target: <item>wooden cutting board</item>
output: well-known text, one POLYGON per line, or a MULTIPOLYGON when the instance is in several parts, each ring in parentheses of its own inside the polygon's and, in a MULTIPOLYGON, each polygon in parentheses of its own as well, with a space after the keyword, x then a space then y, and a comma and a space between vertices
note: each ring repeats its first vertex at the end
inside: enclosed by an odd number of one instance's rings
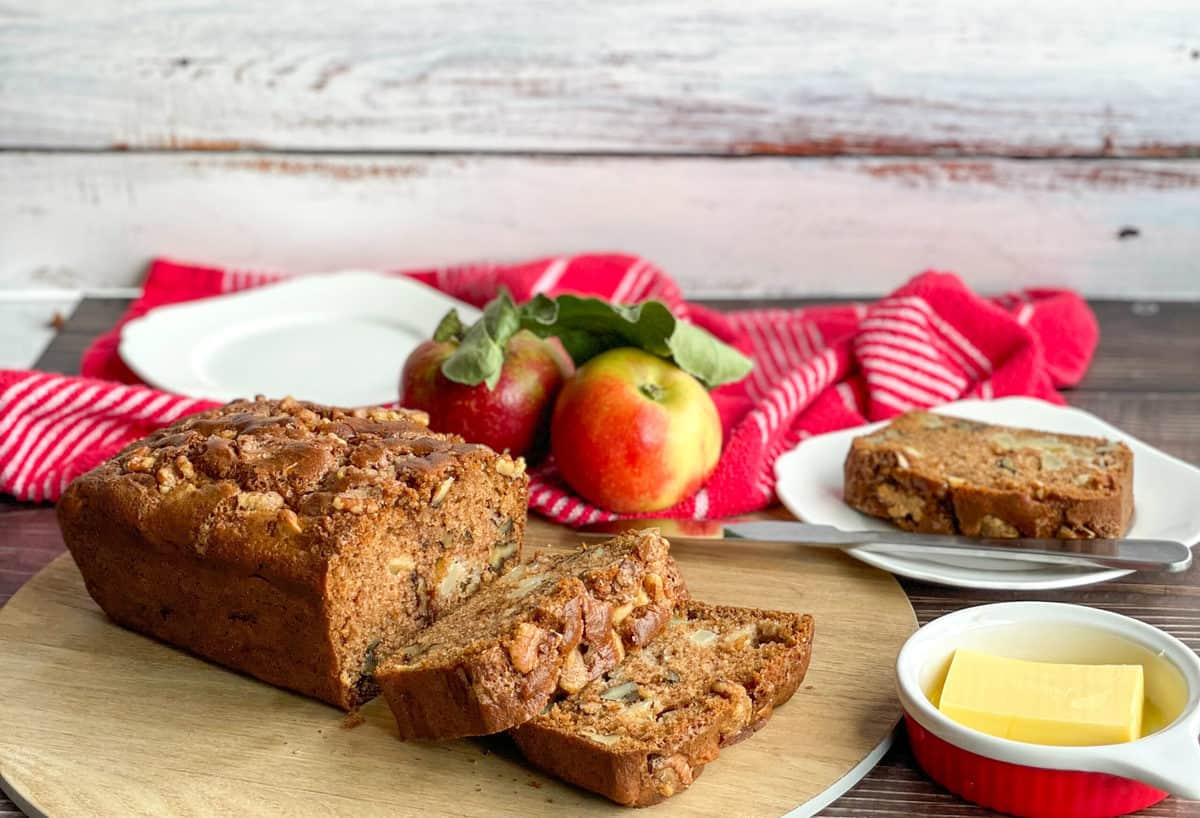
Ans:
MULTIPOLYGON (((379 699, 364 707, 357 725, 333 708, 220 668, 110 623, 91 600, 68 554, 31 579, 0 612, 0 775, 17 804, 54 818, 89 815, 486 816, 617 815, 631 812, 530 770, 504 737, 436 744, 400 742, 385 704, 379 699)), ((651 809, 655 816, 686 815, 780 816, 829 790, 886 741, 901 713, 894 692, 893 657, 917 623, 906 596, 892 577, 837 553, 745 541, 689 542, 672 548, 694 596, 709 602, 808 611, 817 621, 813 659, 802 689, 756 735, 722 753, 689 790, 651 809)), ((533 526, 526 550, 578 542, 562 529, 533 526)))

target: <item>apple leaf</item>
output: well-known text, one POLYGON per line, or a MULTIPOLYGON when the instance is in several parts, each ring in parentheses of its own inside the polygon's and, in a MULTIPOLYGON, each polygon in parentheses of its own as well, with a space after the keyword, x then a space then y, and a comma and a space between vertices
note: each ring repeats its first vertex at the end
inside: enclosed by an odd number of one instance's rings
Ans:
POLYGON ((452 308, 440 321, 433 334, 433 340, 437 342, 461 342, 464 334, 464 327, 456 309, 452 308))
POLYGON ((739 380, 751 371, 753 362, 703 329, 676 318, 664 303, 652 300, 633 305, 614 304, 597 298, 563 295, 554 300, 540 294, 521 308, 523 326, 542 336, 557 336, 577 365, 608 349, 624 346, 638 347, 657 356, 669 359, 710 388, 739 380))
POLYGON ((442 363, 442 372, 452 381, 470 385, 485 383, 492 390, 499 381, 507 342, 518 330, 526 329, 541 337, 556 336, 577 365, 611 348, 634 346, 675 363, 710 389, 745 377, 753 367, 752 361, 703 329, 675 317, 664 303, 654 300, 632 305, 613 304, 597 298, 563 295, 553 299, 540 294, 518 307, 506 290, 486 305, 482 318, 463 331, 456 313, 446 316, 437 331, 456 334, 461 338, 458 348, 442 363))
POLYGON ((711 389, 724 384, 736 382, 747 376, 753 368, 753 361, 718 339, 706 330, 689 323, 677 320, 674 329, 667 343, 671 350, 673 360, 678 366, 691 374, 711 389))
POLYGON ((455 351, 442 363, 441 371, 450 380, 468 385, 486 383, 489 390, 494 389, 499 381, 504 361, 504 350, 509 339, 520 327, 520 312, 505 289, 486 306, 482 317, 463 332, 461 340, 455 351))

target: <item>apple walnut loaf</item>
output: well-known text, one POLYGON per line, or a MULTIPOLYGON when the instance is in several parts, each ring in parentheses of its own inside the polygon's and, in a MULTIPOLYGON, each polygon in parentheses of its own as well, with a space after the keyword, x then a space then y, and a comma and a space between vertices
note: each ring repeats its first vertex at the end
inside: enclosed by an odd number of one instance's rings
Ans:
POLYGON ((429 623, 499 575, 518 557, 525 524, 527 484, 523 463, 452 436, 429 432, 423 413, 384 409, 343 410, 294 401, 241 401, 182 420, 131 446, 71 484, 59 505, 63 536, 94 599, 113 620, 257 677, 349 709, 375 696, 375 657, 406 643, 415 629, 429 623))
POLYGON ((844 501, 860 511, 886 519, 904 529, 922 532, 994 537, 1087 538, 1123 536, 1133 513, 1133 454, 1125 444, 1097 438, 1058 434, 988 424, 915 410, 900 416, 883 428, 855 439, 845 462, 844 501))
POLYGON ((629 533, 609 541, 561 555, 541 555, 514 569, 414 638, 413 642, 382 661, 375 676, 396 718, 401 739, 444 739, 495 733, 515 726, 537 715, 557 693, 573 693, 620 662, 628 652, 648 643, 666 624, 686 590, 669 551, 669 543, 655 532, 629 533))
POLYGON ((759 729, 775 708, 790 699, 806 673, 812 647, 813 621, 801 614, 715 606, 693 601, 682 604, 667 628, 649 645, 569 698, 565 698, 512 732, 515 741, 530 762, 565 780, 625 805, 642 806, 656 803, 688 787, 720 750, 759 729))

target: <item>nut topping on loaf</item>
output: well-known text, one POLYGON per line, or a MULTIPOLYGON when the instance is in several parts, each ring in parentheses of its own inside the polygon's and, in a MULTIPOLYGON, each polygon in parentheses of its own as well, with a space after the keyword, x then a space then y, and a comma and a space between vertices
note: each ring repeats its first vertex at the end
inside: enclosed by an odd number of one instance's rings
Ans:
POLYGON ((64 537, 94 598, 114 620, 265 680, 351 709, 374 695, 374 661, 491 580, 517 559, 524 528, 527 482, 519 461, 453 436, 430 432, 424 413, 382 408, 343 410, 295 401, 239 401, 184 419, 125 449, 111 460, 74 481, 58 509, 64 537))
POLYGON ((1099 439, 993 425, 915 410, 900 416, 879 431, 855 439, 845 462, 845 502, 862 512, 887 519, 903 529, 923 532, 992 537, 1087 538, 1123 536, 1133 513, 1133 456, 1126 444, 1099 439))
POLYGON ((382 662, 375 676, 396 718, 401 738, 442 739, 494 733, 516 726, 540 712, 556 695, 575 693, 593 679, 616 666, 629 652, 646 644, 670 620, 676 601, 687 594, 665 540, 654 532, 631 533, 566 555, 540 556, 516 568, 427 629, 382 662))
POLYGON ((570 782, 626 805, 641 806, 655 803, 686 788, 720 749, 752 733, 794 693, 804 676, 810 658, 813 626, 811 618, 799 614, 714 606, 694 601, 684 603, 667 628, 642 651, 630 655, 621 665, 589 683, 578 694, 554 703, 549 709, 512 731, 519 748, 532 763, 570 782))

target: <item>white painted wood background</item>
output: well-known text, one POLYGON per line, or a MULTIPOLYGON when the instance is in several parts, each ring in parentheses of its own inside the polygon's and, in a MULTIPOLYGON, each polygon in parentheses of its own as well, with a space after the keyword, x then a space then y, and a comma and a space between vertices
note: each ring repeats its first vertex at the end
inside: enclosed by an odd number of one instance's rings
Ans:
POLYGON ((734 5, 695 0, 471 3, 458 0, 237 3, 221 0, 9 0, 0 5, 0 303, 20 304, 0 313, 0 365, 77 293, 135 286, 152 255, 301 271, 353 266, 404 267, 477 258, 505 259, 606 248, 646 254, 676 276, 691 295, 858 294, 885 291, 925 266, 956 269, 982 291, 1034 284, 1075 286, 1093 297, 1198 298, 1200 294, 1200 11, 1194 0, 1118 2, 747 0, 734 5))
POLYGON ((1056 0, 905 0, 740 0, 736 3, 666 0, 465 2, 461 0, 240 2, 216 0, 6 0, 0 13, 1 145, 92 149, 218 147, 403 151, 703 152, 719 154, 770 151, 805 154, 950 152, 1035 155, 1193 155, 1200 142, 1200 13, 1194 0, 1056 0))
POLYGON ((935 160, 888 159, 459 157, 336 157, 308 155, 172 154, 57 155, 50 164, 40 154, 0 153, 0 188, 25 191, 19 202, 0 197, 0 243, 17 258, 53 260, 19 272, 43 289, 134 286, 142 273, 129 259, 161 254, 228 265, 312 272, 342 267, 405 268, 493 257, 517 259, 589 249, 615 249, 644 254, 696 290, 712 296, 745 294, 818 295, 836 289, 867 293, 929 267, 957 270, 985 292, 1039 285, 1080 287, 1097 296, 1122 297, 1148 291, 1163 297, 1195 295, 1200 160, 1112 165, 1103 161, 935 160), (41 228, 50 214, 70 231, 54 234, 41 228), (1137 238, 1118 239, 1121 227, 1137 225, 1137 238), (1153 283, 1141 278, 1153 266, 1153 283))

